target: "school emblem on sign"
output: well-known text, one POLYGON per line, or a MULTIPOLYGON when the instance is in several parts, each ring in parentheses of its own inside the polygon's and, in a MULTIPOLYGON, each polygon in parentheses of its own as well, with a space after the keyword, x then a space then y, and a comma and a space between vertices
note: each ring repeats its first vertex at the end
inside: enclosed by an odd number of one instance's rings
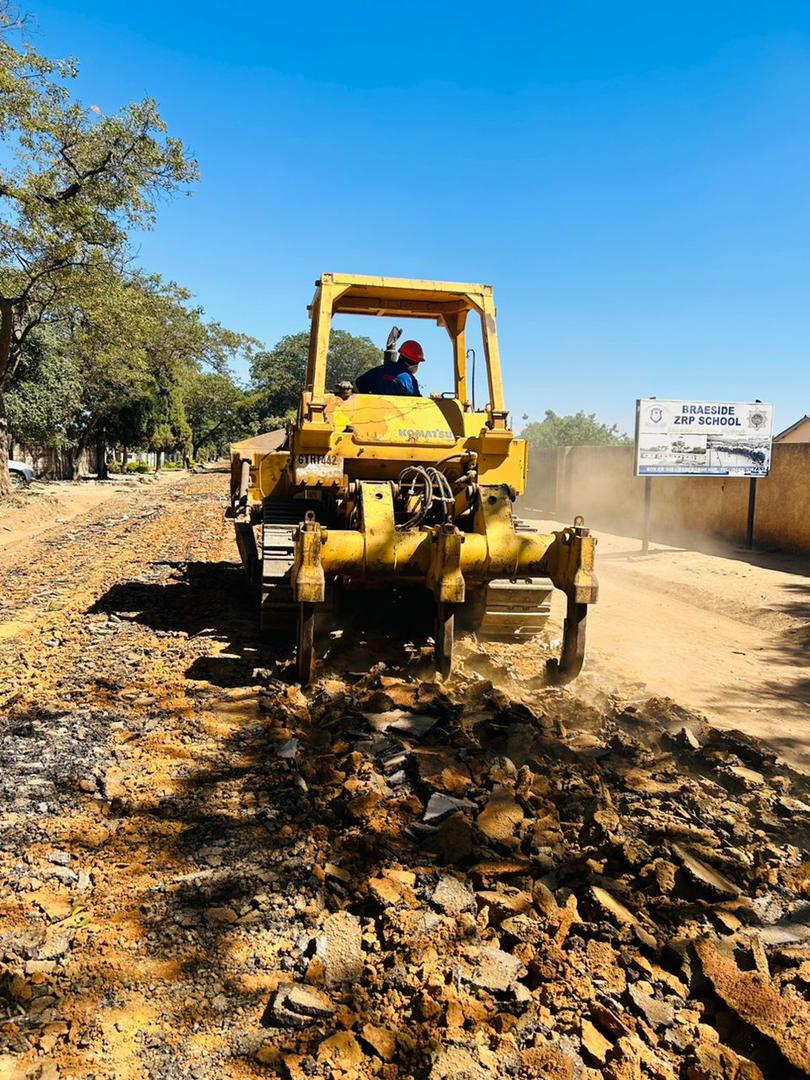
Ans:
POLYGON ((650 418, 653 423, 660 423, 663 417, 663 410, 660 406, 655 406, 650 409, 650 418))
POLYGON ((764 427, 768 422, 768 418, 764 412, 758 410, 749 413, 749 424, 754 430, 758 431, 764 427))

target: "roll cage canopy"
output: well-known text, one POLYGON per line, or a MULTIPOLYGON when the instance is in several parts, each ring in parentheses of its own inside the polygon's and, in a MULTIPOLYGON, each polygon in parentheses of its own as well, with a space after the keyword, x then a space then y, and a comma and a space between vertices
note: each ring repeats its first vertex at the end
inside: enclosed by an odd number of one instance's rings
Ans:
POLYGON ((306 384, 302 401, 302 420, 317 425, 324 417, 327 355, 332 318, 335 314, 387 316, 395 318, 429 318, 446 329, 451 340, 454 360, 455 396, 465 410, 472 409, 468 384, 465 331, 468 313, 475 312, 480 317, 489 389, 488 426, 493 429, 506 429, 506 416, 495 317, 496 312, 492 287, 488 285, 326 273, 316 282, 316 291, 309 311, 311 322, 306 384))

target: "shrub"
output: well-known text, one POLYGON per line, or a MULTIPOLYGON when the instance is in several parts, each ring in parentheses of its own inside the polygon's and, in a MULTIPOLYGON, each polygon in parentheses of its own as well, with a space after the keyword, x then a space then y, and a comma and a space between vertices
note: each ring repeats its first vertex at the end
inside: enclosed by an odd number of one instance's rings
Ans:
POLYGON ((127 463, 126 470, 129 473, 140 473, 142 474, 150 472, 152 468, 147 461, 131 461, 127 463))

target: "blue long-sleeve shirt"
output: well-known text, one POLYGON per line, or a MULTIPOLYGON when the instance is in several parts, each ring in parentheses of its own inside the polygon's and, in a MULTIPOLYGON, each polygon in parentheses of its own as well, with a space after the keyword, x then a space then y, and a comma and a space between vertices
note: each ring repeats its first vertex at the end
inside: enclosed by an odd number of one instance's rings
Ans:
POLYGON ((400 360, 393 364, 382 364, 360 375, 356 381, 357 390, 361 393, 372 393, 388 395, 411 396, 422 396, 418 381, 405 363, 400 360))

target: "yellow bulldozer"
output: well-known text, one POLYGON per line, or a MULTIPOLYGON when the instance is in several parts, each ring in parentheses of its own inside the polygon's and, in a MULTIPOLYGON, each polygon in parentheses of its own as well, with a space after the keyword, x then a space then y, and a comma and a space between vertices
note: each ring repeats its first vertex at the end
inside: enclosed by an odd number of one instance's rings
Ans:
MULTIPOLYGON (((504 399, 492 287, 483 285, 326 273, 319 278, 309 311, 311 322, 307 372, 297 417, 284 428, 232 445, 230 515, 243 564, 261 593, 261 626, 267 633, 296 642, 297 677, 303 685, 311 682, 315 670, 315 616, 337 591, 414 589, 432 594, 435 614, 434 651, 437 670, 444 678, 451 672, 456 616, 463 627, 489 637, 516 641, 539 633, 549 613, 549 597, 554 586, 568 597, 560 658, 548 661, 549 677, 563 683, 577 676, 583 663, 587 606, 598 598, 593 558, 596 542, 580 519, 560 531, 544 535, 518 520, 514 512, 515 499, 526 489, 528 445, 510 431, 504 399), (357 392, 351 384, 327 391, 327 356, 333 315, 432 320, 447 330, 453 352, 454 390, 422 397, 357 392), (477 410, 472 399, 465 329, 469 315, 480 319, 489 403, 477 410)), ((395 362, 398 328, 393 328, 382 363, 395 362)))

